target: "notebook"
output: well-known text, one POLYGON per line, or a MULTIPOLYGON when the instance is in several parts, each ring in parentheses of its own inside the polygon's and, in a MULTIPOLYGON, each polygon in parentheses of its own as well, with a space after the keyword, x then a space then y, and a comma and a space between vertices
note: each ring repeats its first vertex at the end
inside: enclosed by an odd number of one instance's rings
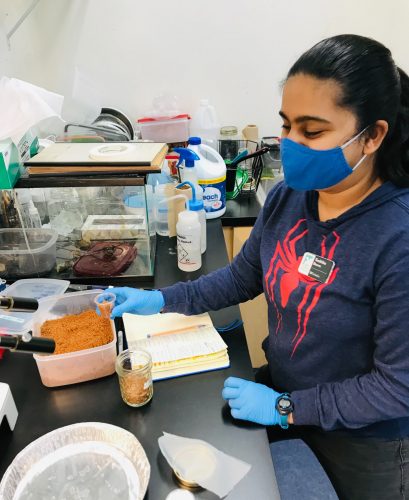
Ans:
POLYGON ((151 354, 153 363, 152 374, 153 380, 159 380, 230 367, 229 357, 227 351, 227 346, 213 325, 208 313, 192 316, 186 316, 175 313, 166 313, 147 316, 124 314, 123 318, 129 349, 142 349, 147 351, 151 354))

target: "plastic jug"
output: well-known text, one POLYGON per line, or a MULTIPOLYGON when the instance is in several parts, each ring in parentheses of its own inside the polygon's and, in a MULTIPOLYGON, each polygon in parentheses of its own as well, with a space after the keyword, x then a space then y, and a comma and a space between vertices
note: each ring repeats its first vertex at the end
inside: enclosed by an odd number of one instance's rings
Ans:
POLYGON ((220 154, 212 148, 202 143, 200 137, 190 137, 188 148, 198 155, 199 159, 195 161, 195 171, 199 184, 203 189, 203 201, 207 219, 212 219, 222 216, 226 210, 226 166, 224 161, 220 154))
POLYGON ((201 99, 199 108, 192 114, 190 126, 191 135, 200 137, 205 144, 217 150, 218 148, 218 139, 220 124, 219 124, 214 106, 210 105, 208 99, 201 99))

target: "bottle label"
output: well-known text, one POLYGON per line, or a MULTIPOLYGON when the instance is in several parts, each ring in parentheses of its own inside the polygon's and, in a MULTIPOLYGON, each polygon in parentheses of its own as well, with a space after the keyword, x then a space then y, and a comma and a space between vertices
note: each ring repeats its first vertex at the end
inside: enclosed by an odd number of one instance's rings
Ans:
POLYGON ((193 235, 183 234, 185 235, 177 235, 177 254, 179 263, 186 265, 190 265, 195 266, 199 263, 199 258, 201 258, 200 246, 193 239, 193 235))
POLYGON ((216 212, 224 208, 226 203, 226 177, 224 176, 223 178, 215 179, 209 182, 208 180, 200 180, 198 181, 204 190, 203 194, 203 198, 204 208, 206 212, 216 212))

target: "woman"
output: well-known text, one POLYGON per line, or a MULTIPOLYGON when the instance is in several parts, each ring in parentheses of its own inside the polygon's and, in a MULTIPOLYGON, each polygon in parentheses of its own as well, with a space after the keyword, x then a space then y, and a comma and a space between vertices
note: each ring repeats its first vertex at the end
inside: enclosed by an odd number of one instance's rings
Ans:
POLYGON ((283 122, 282 158, 285 180, 270 192, 249 239, 231 265, 191 282, 176 284, 158 291, 148 292, 125 288, 114 289, 119 298, 114 316, 127 312, 149 314, 161 311, 196 314, 251 300, 263 291, 268 301, 269 335, 263 343, 269 367, 259 371, 257 383, 231 377, 225 380, 222 396, 230 404, 232 417, 268 425, 270 439, 299 436, 311 447, 324 467, 341 499, 388 499, 409 498, 409 319, 409 78, 394 62, 388 49, 374 40, 353 35, 343 35, 324 40, 302 55, 290 70, 283 87, 281 115, 283 122))

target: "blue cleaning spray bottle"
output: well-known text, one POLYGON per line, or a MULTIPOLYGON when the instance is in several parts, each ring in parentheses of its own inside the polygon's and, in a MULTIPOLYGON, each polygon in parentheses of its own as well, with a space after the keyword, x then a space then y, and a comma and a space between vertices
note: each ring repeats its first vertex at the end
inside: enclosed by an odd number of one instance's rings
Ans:
POLYGON ((200 195, 204 192, 200 189, 196 170, 195 166, 195 162, 200 160, 199 156, 193 151, 187 148, 175 148, 174 151, 180 155, 180 159, 176 166, 179 168, 183 163, 183 167, 180 171, 181 177, 182 182, 190 182, 194 187, 195 193, 197 198, 204 198, 200 195))

